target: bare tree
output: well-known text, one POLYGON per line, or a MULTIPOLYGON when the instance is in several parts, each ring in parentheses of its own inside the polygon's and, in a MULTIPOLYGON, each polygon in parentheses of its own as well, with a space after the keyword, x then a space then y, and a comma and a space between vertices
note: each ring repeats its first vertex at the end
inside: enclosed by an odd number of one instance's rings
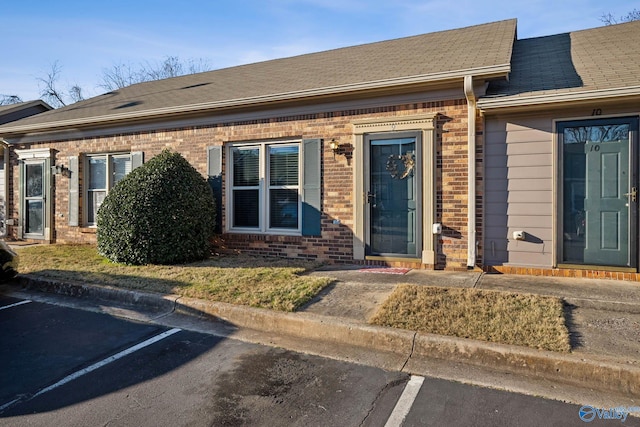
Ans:
POLYGON ((103 73, 102 82, 99 86, 107 90, 111 91, 128 86, 132 84, 175 77, 183 75, 207 71, 211 69, 208 63, 202 59, 183 62, 176 56, 167 56, 162 62, 156 63, 146 62, 135 68, 128 64, 117 64, 108 69, 103 69, 103 73))
POLYGON ((5 105, 10 105, 20 103, 24 101, 17 95, 12 95, 0 94, 0 106, 5 105))
POLYGON ((83 100, 82 89, 79 85, 76 84, 71 86, 67 91, 60 89, 59 82, 60 73, 62 69, 57 60, 51 64, 51 68, 46 77, 36 79, 42 84, 40 92, 40 96, 51 105, 56 108, 67 105, 70 102, 77 102, 83 100))
POLYGON ((85 99, 82 93, 82 89, 78 84, 74 84, 69 90, 68 96, 73 102, 77 102, 81 101, 85 99))
MULTIPOLYGON (((98 86, 109 91, 116 90, 137 83, 154 80, 158 80, 206 71, 211 69, 208 63, 202 59, 183 62, 176 56, 167 56, 163 61, 156 63, 146 62, 135 68, 130 64, 116 64, 108 69, 103 69, 102 81, 98 86)), ((61 87, 60 80, 62 68, 57 60, 51 64, 51 68, 45 77, 37 78, 40 88, 40 96, 55 109, 85 99, 83 89, 79 84, 70 85, 67 89, 61 87)), ((0 95, 0 105, 23 101, 18 96, 0 95)))
POLYGON ((634 9, 625 15, 618 18, 614 17, 611 13, 603 14, 600 19, 604 23, 607 25, 614 25, 620 23, 630 22, 633 21, 640 20, 640 10, 634 9))
POLYGON ((114 64, 110 69, 103 69, 102 83, 98 85, 106 90, 111 91, 131 85, 140 82, 139 71, 134 71, 130 64, 114 64))
POLYGON ((141 77, 142 81, 163 80, 161 79, 176 77, 184 74, 184 67, 177 56, 169 56, 161 63, 154 65, 147 62, 145 66, 142 67, 141 72, 141 77))

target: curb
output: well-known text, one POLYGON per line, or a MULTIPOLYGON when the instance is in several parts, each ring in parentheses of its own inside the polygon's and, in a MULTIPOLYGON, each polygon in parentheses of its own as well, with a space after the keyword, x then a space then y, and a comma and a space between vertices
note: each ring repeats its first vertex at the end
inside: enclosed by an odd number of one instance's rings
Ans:
POLYGON ((481 367, 485 367, 506 373, 531 376, 581 387, 624 394, 630 396, 640 396, 640 367, 613 361, 596 360, 570 354, 565 354, 510 345, 444 336, 418 333, 416 337, 415 348, 412 357, 455 361, 481 367))
POLYGON ((179 296, 162 296, 139 291, 127 290, 97 285, 91 285, 68 282, 64 282, 52 279, 44 279, 36 276, 26 275, 19 275, 18 280, 21 286, 26 289, 72 297, 81 298, 92 298, 100 300, 116 302, 129 305, 143 306, 148 309, 170 311, 174 310, 175 306, 175 302, 179 296))
POLYGON ((188 298, 180 298, 176 305, 176 312, 185 314, 204 313, 225 321, 239 328, 245 328, 275 334, 280 334, 292 337, 322 342, 329 344, 343 344, 403 355, 407 358, 411 355, 415 333, 411 331, 368 325, 349 321, 333 317, 301 312, 293 313, 279 312, 265 309, 242 306, 218 302, 212 302, 188 298))
POLYGON ((257 329, 261 331, 336 344, 346 344, 406 356, 409 369, 417 359, 435 359, 458 362, 512 374, 527 375, 578 386, 612 391, 640 397, 640 367, 609 361, 592 360, 579 356, 482 341, 415 332, 404 330, 374 326, 307 313, 281 313, 263 309, 185 298, 179 298, 175 311, 187 313, 194 310, 214 316, 241 328, 257 329))
POLYGON ((75 297, 100 299, 193 316, 211 315, 236 327, 329 344, 347 345, 401 356, 407 360, 401 370, 408 371, 422 362, 436 359, 487 368, 497 372, 529 376, 602 391, 609 391, 640 397, 640 367, 610 360, 596 360, 570 354, 563 354, 517 346, 389 328, 369 325, 332 317, 302 312, 294 313, 283 313, 270 310, 182 297, 174 295, 167 296, 100 286, 63 282, 28 276, 20 276, 20 284, 27 289, 75 297))

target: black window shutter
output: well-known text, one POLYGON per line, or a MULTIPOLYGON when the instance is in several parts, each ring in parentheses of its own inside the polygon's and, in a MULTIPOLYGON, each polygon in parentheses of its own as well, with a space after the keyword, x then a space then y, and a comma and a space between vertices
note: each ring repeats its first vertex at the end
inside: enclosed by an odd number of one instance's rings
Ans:
POLYGON ((215 201, 216 209, 216 216, 215 233, 222 233, 222 225, 221 221, 222 217, 222 182, 223 184, 222 175, 222 146, 212 146, 208 148, 208 172, 207 170, 209 184, 211 187, 215 201))
POLYGON ((305 236, 317 236, 321 235, 321 139, 307 139, 303 141, 303 181, 302 204, 302 234, 305 236))

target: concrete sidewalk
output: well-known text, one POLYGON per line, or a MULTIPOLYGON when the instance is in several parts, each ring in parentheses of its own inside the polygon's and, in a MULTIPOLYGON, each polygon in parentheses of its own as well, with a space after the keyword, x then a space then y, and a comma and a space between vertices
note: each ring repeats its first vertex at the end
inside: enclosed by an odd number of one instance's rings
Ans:
MULTIPOLYGON (((274 345, 420 375, 427 375, 547 396, 554 393, 561 386, 593 391, 590 402, 602 404, 637 404, 640 400, 640 284, 605 280, 557 278, 483 274, 478 272, 452 272, 364 268, 360 266, 329 266, 310 274, 333 277, 335 282, 297 313, 288 313, 193 299, 172 295, 160 295, 74 283, 62 283, 37 277, 20 277, 23 292, 56 294, 91 303, 103 311, 105 304, 119 304, 131 311, 148 310, 156 312, 150 319, 181 327, 192 327, 193 323, 187 319, 198 319, 200 328, 217 327, 215 333, 256 342, 274 345), (559 296, 567 302, 567 312, 573 350, 570 355, 519 347, 368 325, 366 321, 399 283, 504 290, 559 296)), ((577 394, 556 395, 551 397, 582 403, 577 394)))
POLYGON ((573 353, 610 358, 640 367, 640 283, 608 280, 559 278, 549 277, 485 274, 478 272, 454 272, 411 270, 404 274, 397 269, 368 269, 354 266, 342 267, 328 266, 311 274, 334 277, 338 280, 300 311, 322 315, 346 318, 365 323, 399 283, 452 287, 461 287, 546 295, 562 298, 566 303, 566 315, 570 332, 573 353), (386 270, 397 274, 385 274, 386 270))

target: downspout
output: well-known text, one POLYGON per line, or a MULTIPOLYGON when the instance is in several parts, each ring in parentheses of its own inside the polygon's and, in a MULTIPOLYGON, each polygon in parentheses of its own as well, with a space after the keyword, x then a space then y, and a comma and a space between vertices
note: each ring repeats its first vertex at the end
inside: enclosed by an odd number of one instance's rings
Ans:
POLYGON ((467 102, 468 118, 468 220, 467 224, 468 234, 467 268, 471 269, 475 268, 477 243, 476 242, 476 157, 475 153, 476 147, 476 128, 477 100, 474 92, 473 83, 473 76, 469 75, 464 77, 464 91, 467 102))

